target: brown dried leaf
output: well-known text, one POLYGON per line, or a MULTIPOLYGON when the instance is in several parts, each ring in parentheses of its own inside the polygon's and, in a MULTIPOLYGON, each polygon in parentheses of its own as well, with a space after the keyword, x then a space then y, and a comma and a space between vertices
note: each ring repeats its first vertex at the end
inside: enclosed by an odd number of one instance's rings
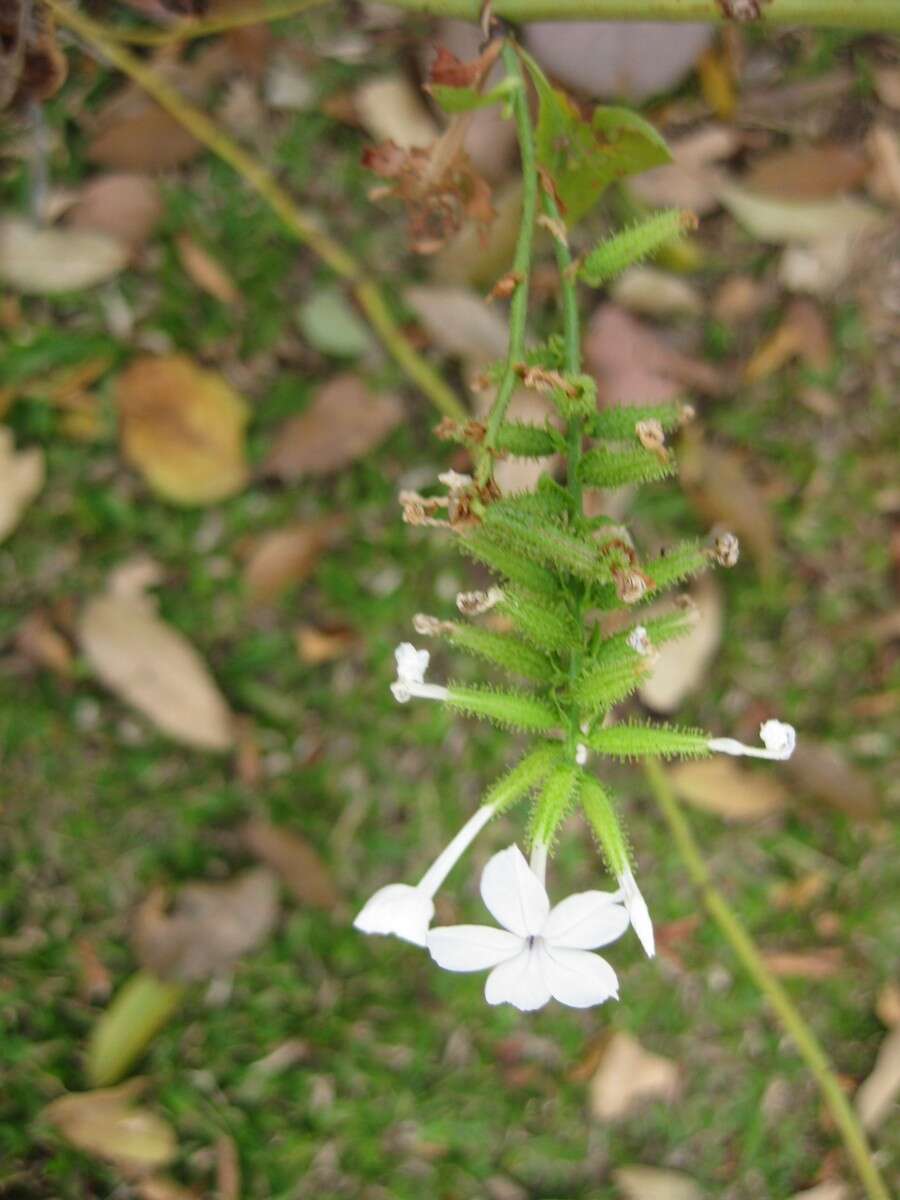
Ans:
POLYGON ((67 1095, 53 1102, 43 1110, 43 1117, 57 1127, 65 1139, 86 1153, 112 1162, 129 1172, 142 1174, 166 1165, 176 1157, 177 1149, 174 1131, 168 1123, 147 1109, 136 1107, 131 1102, 144 1088, 144 1081, 132 1080, 117 1087, 67 1095))
POLYGON ((846 1184, 839 1180, 829 1180, 794 1195, 789 1200, 850 1200, 851 1193, 846 1184))
POLYGON ((102 124, 89 143, 86 151, 89 162, 119 170, 140 172, 168 170, 185 164, 198 156, 203 150, 203 144, 169 113, 148 100, 142 110, 102 124))
POLYGON ((89 938, 82 937, 75 943, 79 972, 79 993, 88 1003, 106 1000, 111 995, 112 983, 110 973, 100 958, 95 945, 89 938))
POLYGON ((65 224, 70 228, 96 231, 107 235, 126 245, 133 251, 143 245, 153 231, 162 213, 162 202, 158 184, 146 175, 118 172, 99 176, 87 182, 80 190, 74 205, 65 214, 65 224))
POLYGON ((238 493, 248 481, 248 471, 245 459, 244 430, 249 415, 244 401, 221 376, 198 367, 187 356, 139 357, 118 377, 115 394, 121 417, 120 435, 124 456, 142 472, 152 488, 167 500, 186 505, 212 503, 238 493))
POLYGON ((45 463, 43 451, 38 447, 16 452, 12 430, 0 425, 0 543, 13 532, 27 508, 37 496, 43 486, 45 477, 45 463))
POLYGON ((593 1117, 601 1121, 610 1122, 628 1117, 647 1103, 657 1100, 673 1103, 680 1090, 680 1073, 677 1063, 646 1050, 635 1038, 623 1031, 617 1031, 609 1040, 599 1066, 590 1084, 590 1110, 593 1117))
POLYGON ((167 1176, 153 1176, 137 1182, 134 1189, 136 1196, 141 1200, 202 1200, 196 1191, 185 1188, 167 1176))
POLYGON ((877 1128, 889 1114, 900 1091, 900 1027, 896 1027, 886 1036, 881 1044, 872 1072, 860 1086, 855 1097, 856 1110, 865 1129, 871 1131, 877 1128))
POLYGON ((755 352, 744 368, 744 378, 749 383, 757 382, 772 375, 794 358, 798 356, 815 370, 824 371, 829 366, 832 356, 831 341, 827 325, 818 307, 810 300, 798 299, 791 302, 783 320, 776 330, 755 352))
POLYGON ((874 67, 872 72, 875 87, 879 100, 888 107, 900 110, 900 65, 886 65, 878 67, 874 67))
POLYGON ((271 603, 288 587, 301 583, 311 575, 324 551, 347 525, 344 517, 332 516, 313 522, 300 521, 263 533, 251 543, 244 572, 244 582, 250 601, 255 604, 271 603))
POLYGON ((785 789, 771 772, 753 771, 742 767, 727 757, 716 757, 708 760, 685 763, 670 769, 669 773, 672 784, 683 799, 697 808, 734 822, 755 821, 779 812, 784 808, 788 797, 785 789))
POLYGON ((70 679, 73 671, 73 656, 70 644, 54 625, 47 612, 36 610, 23 619, 16 631, 16 647, 27 659, 37 666, 49 670, 62 679, 70 679))
POLYGON ((620 1167, 613 1172, 613 1178, 624 1200, 703 1200, 704 1194, 696 1182, 683 1173, 640 1165, 620 1167))
POLYGON ((867 172, 866 158, 857 145, 827 142, 817 145, 797 145, 773 151, 755 159, 749 171, 743 176, 742 183, 752 190, 777 198, 792 200, 824 199, 852 190, 862 182, 867 172))
POLYGON ((446 354, 459 357, 474 368, 505 356, 508 339, 507 323, 501 312, 487 303, 484 298, 468 288, 436 285, 416 285, 405 289, 404 299, 422 324, 432 344, 446 354))
POLYGON ((78 641, 92 669, 109 689, 144 715, 164 733, 178 741, 200 749, 221 751, 229 748, 233 740, 232 714, 199 654, 183 636, 159 618, 151 601, 140 595, 127 596, 108 593, 88 601, 78 623, 78 641))
POLYGON ((128 246, 106 234, 85 229, 44 227, 35 225, 25 218, 8 216, 0 219, 0 279, 18 291, 28 294, 47 295, 84 289, 111 278, 125 266, 129 256, 128 246))
POLYGON ((809 739, 804 735, 799 741, 794 754, 786 764, 786 769, 798 791, 831 808, 861 819, 872 819, 878 815, 880 808, 878 793, 870 777, 850 763, 834 745, 809 739))
POLYGON ((895 130, 884 124, 875 124, 866 137, 866 147, 872 162, 872 170, 868 180, 868 188, 873 197, 882 202, 900 209, 900 138, 895 130))
POLYGON ((730 158, 740 149, 742 142, 740 131, 735 126, 711 125, 669 143, 674 162, 644 173, 629 181, 629 188, 647 204, 653 207, 678 207, 703 215, 718 207, 718 187, 722 180, 722 173, 713 166, 730 158))
MULTIPOLYGON (((703 684, 706 673, 721 640, 723 625, 723 601, 721 588, 712 577, 704 577, 692 588, 690 595, 698 609, 698 619, 686 635, 659 648, 658 656, 638 692, 641 701, 656 712, 666 714, 674 713, 686 697, 703 684)), ((666 603, 653 608, 652 613, 672 611, 672 604, 666 603)))
POLYGON ((236 1145, 233 1138, 226 1134, 221 1134, 217 1140, 216 1145, 216 1166, 217 1200, 240 1200, 241 1177, 240 1172, 240 1162, 236 1145))
POLYGON ((38 4, 27 4, 25 0, 7 0, 0 13, 0 107, 32 101, 42 102, 56 93, 65 81, 67 74, 67 60, 57 41, 53 17, 44 5, 38 4))
POLYGON ((249 851, 273 869, 300 903, 328 910, 334 909, 339 899, 339 894, 330 870, 313 847, 301 836, 284 827, 278 827, 261 820, 252 820, 243 827, 242 836, 249 851))
POLYGON ((391 143, 402 150, 428 147, 439 137, 439 129, 422 102, 420 93, 405 75, 390 74, 370 79, 355 91, 353 99, 356 112, 361 124, 377 141, 391 143))
POLYGON ((822 947, 809 951, 773 951, 763 953, 762 957, 771 972, 779 978, 797 978, 815 980, 824 980, 838 975, 847 965, 843 950, 839 947, 822 947))
POLYGON ((900 983, 890 981, 880 989, 876 999, 875 1010, 880 1021, 890 1029, 900 1025, 900 983))
POLYGON ((202 247, 186 234, 181 234, 175 240, 176 248, 182 267, 196 285, 223 304, 232 305, 239 303, 240 295, 236 286, 227 271, 202 247))
POLYGON ((141 904, 135 916, 132 938, 136 955, 144 967, 163 979, 183 982, 205 979, 231 968, 242 955, 256 948, 268 937, 278 917, 278 893, 275 875, 265 867, 246 871, 225 883, 191 883, 179 889, 172 913, 166 911, 166 892, 160 888, 154 889, 141 904))
POLYGON ((305 475, 331 474, 357 460, 380 444, 402 420, 402 404, 393 394, 372 392, 359 376, 345 372, 334 377, 318 390, 306 411, 283 424, 277 433, 263 468, 266 474, 273 475, 287 482, 293 482, 305 475))
POLYGON ((359 643, 359 634, 349 626, 337 626, 326 628, 320 628, 310 625, 301 625, 294 632, 294 638, 300 660, 310 665, 318 665, 344 657, 359 643))

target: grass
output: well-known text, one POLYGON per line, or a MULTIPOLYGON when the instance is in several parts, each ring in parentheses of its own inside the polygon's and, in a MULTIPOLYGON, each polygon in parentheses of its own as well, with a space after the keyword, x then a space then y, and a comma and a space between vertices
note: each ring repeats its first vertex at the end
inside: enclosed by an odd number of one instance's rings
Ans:
MULTIPOLYGON (((112 439, 86 446, 65 438, 55 413, 35 399, 16 403, 9 418, 21 442, 40 441, 48 455, 48 487, 0 554, 0 646, 12 668, 12 636, 22 618, 43 603, 77 604, 99 589, 112 566, 140 550, 165 566, 160 611, 199 647, 235 708, 255 721, 266 777, 255 791, 239 784, 230 762, 185 751, 158 736, 80 670, 69 685, 21 667, 0 672, 0 755, 5 779, 0 850, 0 991, 5 1032, 0 1052, 0 1195, 60 1198, 122 1194, 119 1174, 69 1148, 41 1121, 41 1109, 64 1089, 84 1088, 82 1050, 100 1008, 81 993, 78 939, 88 939, 118 986, 136 967, 127 937, 130 911, 154 883, 220 878, 245 864, 229 831, 256 812, 301 832, 330 860, 345 901, 330 915, 288 906, 274 938, 237 967, 228 999, 197 986, 141 1063, 153 1103, 176 1125, 181 1153, 173 1173, 202 1191, 210 1186, 210 1148, 223 1131, 236 1140, 247 1197, 521 1197, 613 1200, 612 1169, 635 1161, 687 1170, 710 1194, 735 1200, 786 1197, 811 1181, 832 1144, 814 1088, 708 923, 681 945, 682 971, 663 959, 647 964, 633 938, 613 949, 623 1002, 595 1012, 549 1009, 529 1018, 483 1005, 480 979, 439 973, 411 947, 357 935, 348 924, 355 906, 383 881, 414 878, 514 753, 508 738, 426 706, 396 707, 388 692, 394 644, 408 635, 413 612, 442 610, 475 573, 437 533, 402 528, 394 496, 406 474, 445 465, 446 448, 430 438, 431 415, 408 395, 410 422, 369 458, 331 480, 275 490, 257 484, 217 509, 183 513, 154 498, 119 459, 112 439), (625 1029, 683 1066, 684 1098, 607 1129, 586 1117, 586 1086, 569 1075, 609 1028, 625 1029), (246 607, 235 553, 242 538, 296 517, 333 511, 350 516, 350 536, 268 617, 246 607), (299 620, 342 619, 365 634, 359 650, 333 666, 304 666, 290 636, 299 620), (307 1047, 300 1064, 268 1074, 258 1063, 294 1038, 307 1047)), ((875 498, 888 484, 896 415, 872 377, 873 352, 861 315, 849 306, 831 313, 838 372, 852 368, 871 383, 831 429, 794 399, 805 377, 797 368, 703 409, 710 434, 743 447, 772 487, 783 551, 780 582, 763 589, 749 561, 724 577, 728 631, 706 684, 678 716, 725 733, 750 698, 773 703, 805 733, 836 741, 887 790, 893 713, 878 730, 854 717, 848 698, 895 687, 898 665, 864 631, 892 601, 887 526, 875 498)), ((693 818, 721 887, 763 946, 805 949, 823 942, 815 922, 834 912, 848 965, 833 979, 790 986, 841 1073, 854 1080, 867 1075, 883 1032, 872 1007, 897 951, 895 859, 885 825, 868 826, 798 797, 781 825, 744 828, 693 818), (827 871, 827 893, 805 912, 774 908, 772 889, 811 867, 827 871)), ((141 330, 165 334, 177 348, 214 364, 236 339, 240 359, 269 354, 292 329, 293 311, 322 277, 224 167, 208 161, 166 184, 166 211, 153 268, 125 273, 118 285, 131 304, 150 306, 141 330), (184 230, 201 237, 245 292, 245 308, 231 312, 186 285, 171 239, 184 230)), ((340 179, 339 216, 362 258, 399 248, 399 227, 367 205, 356 134, 312 113, 291 118, 275 156, 296 190, 310 186, 325 205, 328 178, 340 179), (312 148, 326 144, 329 170, 313 169, 312 148)), ((22 301, 23 327, 0 357, 3 378, 50 369, 65 351, 85 358, 94 342, 108 348, 98 292, 54 301, 22 301)), ((615 774, 655 921, 664 925, 697 909, 636 770, 615 774)), ((278 421, 301 407, 335 365, 312 356, 302 372, 275 369, 254 399, 251 452, 258 461, 278 421)), ((633 511, 637 530, 661 540, 703 531, 677 484, 646 487, 633 511)), ((484 836, 441 900, 443 918, 480 919, 474 868, 521 829, 508 819, 484 836)), ((560 890, 595 886, 599 868, 584 836, 563 842, 556 876, 560 890)), ((897 1127, 878 1140, 886 1175, 900 1160, 897 1127)), ((475 670, 440 651, 434 676, 475 670)), ((9 205, 25 190, 15 171, 2 185, 9 205)), ((86 167, 77 157, 65 170, 74 181, 86 167)), ((706 345, 722 343, 711 321, 706 345)), ((321 65, 321 91, 335 82, 321 65)), ((52 113, 64 122, 65 94, 52 113)), ((382 381, 401 384, 388 365, 382 381)))

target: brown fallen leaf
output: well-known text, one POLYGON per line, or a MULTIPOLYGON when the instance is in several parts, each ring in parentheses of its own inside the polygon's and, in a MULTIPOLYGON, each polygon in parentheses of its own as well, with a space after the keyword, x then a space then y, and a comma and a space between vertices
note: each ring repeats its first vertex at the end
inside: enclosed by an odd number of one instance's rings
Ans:
POLYGON ((403 149, 428 147, 437 139, 440 131, 422 101, 420 91, 406 75, 392 74, 373 77, 356 89, 353 95, 354 107, 361 125, 377 142, 390 141, 403 149))
POLYGON ((136 359, 116 380, 116 398, 121 420, 120 438, 125 458, 142 472, 152 488, 167 500, 184 505, 209 504, 233 495, 244 487, 248 479, 244 433, 249 414, 245 402, 220 375, 198 367, 185 355, 147 356, 136 359))
POLYGON ((44 6, 32 6, 24 0, 6 0, 0 13, 0 109, 10 105, 19 106, 31 102, 42 102, 56 93, 65 81, 67 74, 67 59, 57 40, 53 16, 44 6))
POLYGON ((846 1184, 839 1180, 829 1180, 791 1196, 789 1200, 850 1200, 851 1193, 846 1184))
POLYGON ((431 285, 414 285, 404 291, 404 299, 423 326, 431 343, 446 354, 461 358, 474 370, 505 355, 508 338, 507 322, 501 312, 473 290, 463 287, 431 285))
POLYGON ((782 244, 797 242, 816 242, 829 238, 858 237, 875 231, 884 224, 884 215, 871 204, 858 198, 845 196, 823 200, 785 200, 758 193, 730 182, 719 185, 718 198, 750 235, 761 241, 782 244))
POLYGON ((620 1167, 613 1172, 613 1178, 624 1200, 703 1200, 704 1193, 695 1181, 681 1172, 639 1165, 620 1167))
POLYGON ((742 180, 742 184, 753 191, 777 198, 792 200, 824 199, 855 189, 864 180, 867 170, 866 156, 857 145, 833 142, 827 142, 817 145, 797 145, 772 151, 756 158, 742 180))
POLYGON ((870 1132, 880 1126, 891 1111, 900 1092, 900 1026, 887 1034, 880 1046, 872 1072, 860 1086, 855 1097, 855 1107, 865 1129, 870 1132))
POLYGON ((893 1028, 900 1025, 900 983, 889 981, 879 991, 876 999, 875 1010, 879 1019, 887 1028, 893 1028))
POLYGON ((135 1106, 132 1100, 145 1089, 145 1080, 132 1080, 117 1087, 67 1095, 55 1100, 43 1110, 43 1117, 56 1127, 70 1143, 85 1152, 111 1162, 130 1173, 143 1174, 167 1165, 178 1154, 175 1134, 169 1123, 147 1109, 135 1106))
POLYGON ((669 143, 674 162, 645 172, 629 181, 628 186, 643 202, 652 207, 675 207, 687 209, 701 216, 714 210, 719 204, 718 187, 722 180, 722 171, 716 166, 738 153, 742 143, 742 135, 735 126, 712 124, 669 143))
POLYGON ((627 1032, 617 1031, 611 1036, 599 1066, 590 1084, 590 1114, 599 1121, 609 1122, 624 1119, 648 1103, 655 1101, 674 1102, 680 1090, 680 1072, 676 1063, 647 1050, 627 1032))
POLYGON ((186 234, 180 234, 174 239, 180 262, 189 277, 199 288, 226 305, 236 305, 240 300, 240 295, 235 284, 225 269, 215 260, 211 254, 186 234))
POLYGON ((866 136, 866 147, 872 163, 872 169, 867 182, 868 189, 874 199, 900 209, 900 140, 895 130, 884 124, 876 124, 866 136))
POLYGON ((228 707, 200 655, 180 633, 160 619, 151 600, 142 594, 120 595, 109 592, 87 601, 78 623, 78 640, 91 668, 109 689, 144 715, 166 735, 195 748, 220 751, 228 749, 233 743, 233 720, 228 707))
POLYGON ((0 426, 0 543, 11 534, 19 523, 25 511, 43 487, 45 476, 45 463, 43 451, 38 446, 16 452, 12 430, 5 426, 0 426))
POLYGON ((354 462, 378 446, 401 421, 403 412, 401 402, 393 394, 372 392, 359 376, 349 372, 336 375, 318 390, 306 411, 290 419, 280 427, 264 464, 264 472, 291 483, 305 475, 321 475, 330 474, 354 462))
POLYGON ((48 295, 85 289, 112 278, 126 265, 130 252, 126 245, 104 233, 83 229, 38 226, 23 217, 6 216, 0 219, 0 279, 18 291, 28 294, 48 295))
POLYGON ((682 799, 700 810, 720 816, 731 822, 756 821, 782 811, 787 801, 787 792, 772 772, 755 771, 742 767, 727 757, 715 757, 707 760, 683 763, 669 770, 671 782, 682 799))
POLYGON ((877 816, 881 807, 877 790, 869 775, 849 762, 841 751, 832 744, 808 739, 804 736, 800 738, 794 754, 784 766, 798 792, 832 809, 863 819, 871 819, 877 816))
POLYGON ((135 1182, 134 1191, 139 1200, 202 1200, 197 1192, 184 1187, 167 1176, 159 1176, 155 1175, 135 1182))
POLYGON ((885 65, 874 67, 872 72, 875 89, 879 99, 884 105, 900 111, 900 65, 885 65))
POLYGON ((679 444, 680 478, 684 490, 695 509, 705 522, 720 525, 737 535, 743 547, 748 548, 764 581, 772 581, 776 572, 776 530, 769 503, 761 488, 750 475, 743 456, 732 450, 718 447, 703 440, 702 434, 697 427, 688 426, 682 433, 679 444))
POLYGON ((16 630, 16 647, 32 664, 50 671, 61 679, 67 680, 72 677, 74 664, 72 648, 67 640, 55 626, 47 613, 41 610, 36 610, 24 618, 16 630))
POLYGON ((593 314, 586 331, 584 349, 586 364, 597 380, 600 403, 605 407, 665 403, 678 398, 686 388, 712 394, 718 393, 723 385, 719 372, 709 364, 673 349, 650 327, 614 304, 604 303, 593 314))
POLYGON ((244 583, 249 600, 254 604, 267 604, 275 600, 289 587, 301 583, 311 575, 325 549, 329 547, 346 527, 346 519, 337 514, 314 521, 297 521, 261 534, 249 543, 244 571, 244 583))
MULTIPOLYGON (((721 641, 724 619, 723 613, 724 603, 721 587, 712 577, 706 576, 695 584, 689 594, 697 609, 697 620, 685 635, 660 647, 652 668, 639 689, 639 697, 644 704, 658 713, 669 714, 677 710, 685 698, 704 683, 707 670, 721 641)), ((648 610, 648 616, 672 611, 672 603, 665 602, 648 610)))
POLYGON ((261 820, 252 820, 242 828, 242 838, 249 851, 276 872, 283 883, 300 903, 328 910, 332 910, 339 901, 339 894, 330 870, 313 847, 300 835, 284 827, 279 827, 261 820))
POLYGON ((809 299, 796 299, 789 305, 783 320, 776 330, 755 352, 744 368, 744 379, 751 384, 768 377, 798 356, 815 370, 824 371, 830 364, 832 356, 832 345, 827 325, 819 308, 809 299))
POLYGON ((128 246, 132 252, 140 248, 148 239, 162 215, 162 201, 158 184, 148 176, 132 173, 117 172, 101 175, 88 181, 80 190, 74 205, 66 212, 64 220, 67 227, 103 233, 128 246))
POLYGON ((108 970, 100 958, 95 945, 89 938, 83 937, 77 940, 75 946, 79 971, 79 993, 88 1002, 104 1001, 111 995, 112 981, 108 970))
POLYGON ((771 972, 779 978, 794 978, 814 980, 821 980, 833 978, 846 968, 846 959, 843 950, 839 947, 822 947, 809 951, 776 951, 764 952, 762 957, 771 972))
POLYGON ((359 636, 356 630, 344 625, 322 628, 310 625, 301 625, 294 632, 294 640, 300 660, 309 665, 318 665, 344 657, 359 643, 359 636))
POLYGON ((240 1200, 241 1177, 240 1172, 240 1162, 236 1145, 233 1138, 223 1133, 216 1141, 216 1166, 217 1200, 240 1200))
POLYGON ((794 881, 780 883, 771 888, 772 899, 776 908, 797 911, 805 909, 822 896, 828 885, 827 875, 819 871, 810 871, 794 881))
POLYGON ((225 883, 190 883, 179 889, 171 912, 167 912, 167 897, 164 888, 155 888, 145 899, 135 915, 132 938, 136 955, 145 968, 165 980, 184 982, 205 979, 232 968, 241 956, 260 945, 270 933, 277 919, 279 907, 276 877, 269 869, 261 867, 246 871, 225 883))

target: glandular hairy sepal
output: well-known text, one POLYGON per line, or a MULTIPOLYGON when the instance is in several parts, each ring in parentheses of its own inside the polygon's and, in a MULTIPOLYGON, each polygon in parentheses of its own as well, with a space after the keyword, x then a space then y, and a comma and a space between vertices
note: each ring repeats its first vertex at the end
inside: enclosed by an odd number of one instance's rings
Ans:
POLYGON ((554 770, 547 778, 534 804, 530 828, 531 842, 552 846, 561 824, 576 802, 581 773, 579 768, 570 762, 554 770))
POLYGON ((535 789, 546 777, 554 767, 562 762, 563 752, 561 745, 556 742, 540 743, 512 768, 492 784, 484 796, 482 803, 494 805, 498 814, 504 812, 512 805, 535 789))
POLYGON ((514 636, 462 623, 449 624, 451 628, 445 633, 451 644, 507 671, 538 683, 549 684, 557 677, 558 670, 554 663, 538 649, 514 636))
POLYGON ((447 704, 458 711, 510 729, 543 733, 553 732, 561 724, 556 706, 539 698, 523 693, 451 683, 448 688, 447 704))
POLYGON ((630 865, 630 855, 627 841, 611 797, 595 777, 582 770, 579 782, 579 796, 582 809, 593 831, 604 858, 612 874, 619 878, 630 865))
POLYGON ((660 250, 668 243, 684 235, 689 229, 696 228, 697 220, 694 214, 682 210, 671 209, 660 211, 647 218, 636 223, 603 241, 585 258, 578 272, 580 278, 591 286, 600 287, 628 268, 660 250))
POLYGON ((702 730, 676 727, 672 726, 622 723, 597 730, 586 740, 590 749, 596 753, 624 760, 640 758, 648 756, 694 758, 708 755, 710 735, 702 730))

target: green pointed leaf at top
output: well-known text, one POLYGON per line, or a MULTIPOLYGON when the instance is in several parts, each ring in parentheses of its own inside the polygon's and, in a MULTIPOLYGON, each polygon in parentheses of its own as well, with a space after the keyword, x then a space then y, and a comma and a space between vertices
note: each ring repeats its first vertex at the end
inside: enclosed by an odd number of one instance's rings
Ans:
POLYGON ((589 121, 582 116, 573 101, 563 92, 553 87, 534 60, 522 53, 538 94, 539 111, 536 133, 537 160, 553 179, 568 225, 575 223, 590 210, 610 183, 671 161, 671 155, 662 137, 653 126, 629 109, 610 106, 596 107, 589 121))

